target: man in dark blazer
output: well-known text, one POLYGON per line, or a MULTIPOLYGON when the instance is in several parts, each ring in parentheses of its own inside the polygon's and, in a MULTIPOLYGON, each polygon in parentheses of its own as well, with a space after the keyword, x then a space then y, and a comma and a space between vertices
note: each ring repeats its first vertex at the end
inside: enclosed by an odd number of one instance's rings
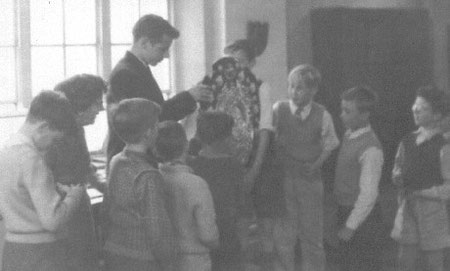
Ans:
MULTIPOLYGON (((108 118, 109 119, 111 107, 124 99, 137 97, 147 99, 158 103, 162 108, 162 112, 160 116, 160 121, 167 120, 173 120, 177 121, 196 111, 197 101, 209 101, 213 98, 210 91, 205 85, 198 85, 186 91, 180 92, 172 98, 165 101, 158 85, 154 78, 148 65, 155 66, 165 58, 169 58, 169 49, 173 40, 179 37, 179 32, 165 20, 161 17, 151 14, 142 17, 138 20, 133 29, 133 43, 131 48, 119 62, 112 71, 109 81, 110 86, 107 92, 108 118)), ((107 161, 108 163, 114 155, 122 151, 124 144, 121 139, 117 136, 108 120, 109 130, 107 144, 107 161)))

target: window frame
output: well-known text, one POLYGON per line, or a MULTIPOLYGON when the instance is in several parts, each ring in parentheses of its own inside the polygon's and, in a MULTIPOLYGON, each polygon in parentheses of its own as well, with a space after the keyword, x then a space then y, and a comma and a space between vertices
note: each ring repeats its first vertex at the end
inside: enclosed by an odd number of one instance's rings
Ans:
MULTIPOLYGON (((48 45, 33 45, 31 41, 31 2, 36 0, 13 0, 14 12, 14 30, 15 34, 14 38, 15 42, 13 46, 15 55, 15 85, 16 87, 15 94, 16 100, 10 101, 0 102, 0 105, 8 104, 13 106, 16 110, 0 113, 0 118, 9 117, 13 117, 25 115, 33 97, 32 82, 32 48, 48 45)), ((112 44, 111 39, 111 35, 110 0, 93 0, 95 3, 95 13, 96 21, 95 25, 96 31, 95 47, 96 55, 96 66, 97 74, 103 78, 108 78, 112 68, 112 47, 120 44, 112 44)), ((169 90, 162 90, 166 95, 170 95, 173 84, 173 57, 169 61, 169 69, 168 73, 169 83, 169 90)), ((171 0, 164 0, 167 2, 168 20, 170 23, 173 4, 171 0)), ((63 51, 74 45, 65 43, 65 40, 62 45, 55 45, 59 48, 63 48, 63 51)), ((66 74, 66 60, 64 60, 64 74, 66 74)), ((143 0, 139 0, 139 8, 141 9, 143 0)), ((74 46, 82 46, 85 44, 77 44, 74 46)), ((91 46, 94 44, 87 44, 86 45, 91 46)), ((12 47, 10 46, 1 46, 4 47, 12 47)), ((64 0, 62 1, 64 6, 64 0)), ((130 45, 125 43, 124 45, 130 45)))

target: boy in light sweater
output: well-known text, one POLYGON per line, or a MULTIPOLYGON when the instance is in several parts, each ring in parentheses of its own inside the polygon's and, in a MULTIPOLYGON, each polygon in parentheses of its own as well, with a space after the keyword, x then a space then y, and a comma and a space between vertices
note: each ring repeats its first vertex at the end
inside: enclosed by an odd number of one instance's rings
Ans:
POLYGON ((174 121, 165 121, 159 125, 158 134, 156 141, 156 151, 162 161, 159 168, 164 178, 165 184, 171 201, 169 212, 174 222, 180 254, 178 268, 179 271, 206 271, 211 270, 210 250, 216 248, 219 243, 219 235, 216 223, 215 211, 212 197, 208 185, 203 179, 198 176, 194 175, 192 169, 185 164, 185 159, 187 148, 187 140, 185 132, 182 126, 178 123, 174 121))
POLYGON ((57 186, 52 174, 45 161, 45 154, 53 143, 64 135, 75 131, 76 123, 69 101, 60 94, 46 91, 41 93, 34 98, 30 106, 25 122, 17 133, 8 140, 0 152, 0 212, 4 220, 6 231, 6 241, 3 253, 3 271, 67 271, 64 246, 57 240, 56 232, 63 227, 79 204, 85 187, 78 185, 71 186, 61 185, 57 186))
POLYGON ((381 211, 377 203, 378 187, 382 172, 383 158, 383 153, 380 142, 370 125, 369 118, 375 106, 377 97, 369 88, 358 86, 347 90, 342 94, 341 107, 342 111, 341 118, 347 130, 344 136, 337 160, 334 193, 338 206, 337 216, 338 236, 340 241, 341 265, 341 271, 359 271, 363 270, 372 271, 380 270, 380 257, 381 247, 379 243, 382 225, 381 211))

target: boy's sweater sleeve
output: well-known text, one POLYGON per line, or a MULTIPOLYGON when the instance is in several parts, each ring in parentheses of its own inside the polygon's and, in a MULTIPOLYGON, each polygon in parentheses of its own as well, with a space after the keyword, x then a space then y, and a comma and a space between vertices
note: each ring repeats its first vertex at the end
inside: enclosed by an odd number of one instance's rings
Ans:
POLYGON ((82 194, 80 189, 77 193, 70 193, 63 198, 57 191, 56 184, 50 171, 47 167, 43 158, 39 156, 34 156, 23 160, 24 165, 23 180, 28 191, 39 218, 44 228, 49 231, 56 231, 62 224, 66 223, 77 206, 81 199, 82 194))
POLYGON ((135 183, 135 190, 139 201, 144 203, 143 218, 146 222, 147 235, 152 249, 152 252, 157 260, 164 262, 170 261, 170 259, 176 254, 176 244, 173 225, 172 224, 169 217, 166 204, 166 196, 163 185, 163 178, 159 172, 155 170, 149 170, 151 171, 146 171, 139 175, 135 183))
POLYGON ((199 201, 194 210, 194 215, 198 228, 199 239, 202 243, 204 245, 210 248, 214 248, 218 246, 219 239, 219 235, 218 230, 216 223, 216 218, 214 206, 212 196, 206 183, 202 180, 199 185, 197 192, 198 197, 199 201))

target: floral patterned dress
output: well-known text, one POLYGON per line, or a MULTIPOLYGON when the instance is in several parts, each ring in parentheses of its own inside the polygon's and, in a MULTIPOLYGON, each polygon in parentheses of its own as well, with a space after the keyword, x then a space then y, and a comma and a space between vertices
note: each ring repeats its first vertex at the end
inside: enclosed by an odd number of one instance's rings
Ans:
POLYGON ((260 83, 252 73, 247 69, 243 69, 239 68, 235 59, 230 57, 224 57, 215 62, 213 66, 213 73, 210 82, 214 95, 214 101, 207 107, 203 106, 203 110, 216 110, 227 113, 233 117, 235 124, 232 132, 234 140, 234 151, 236 156, 243 165, 247 165, 249 161, 249 157, 251 153, 252 147, 254 130, 258 128, 259 112, 260 111, 258 90, 260 83))

